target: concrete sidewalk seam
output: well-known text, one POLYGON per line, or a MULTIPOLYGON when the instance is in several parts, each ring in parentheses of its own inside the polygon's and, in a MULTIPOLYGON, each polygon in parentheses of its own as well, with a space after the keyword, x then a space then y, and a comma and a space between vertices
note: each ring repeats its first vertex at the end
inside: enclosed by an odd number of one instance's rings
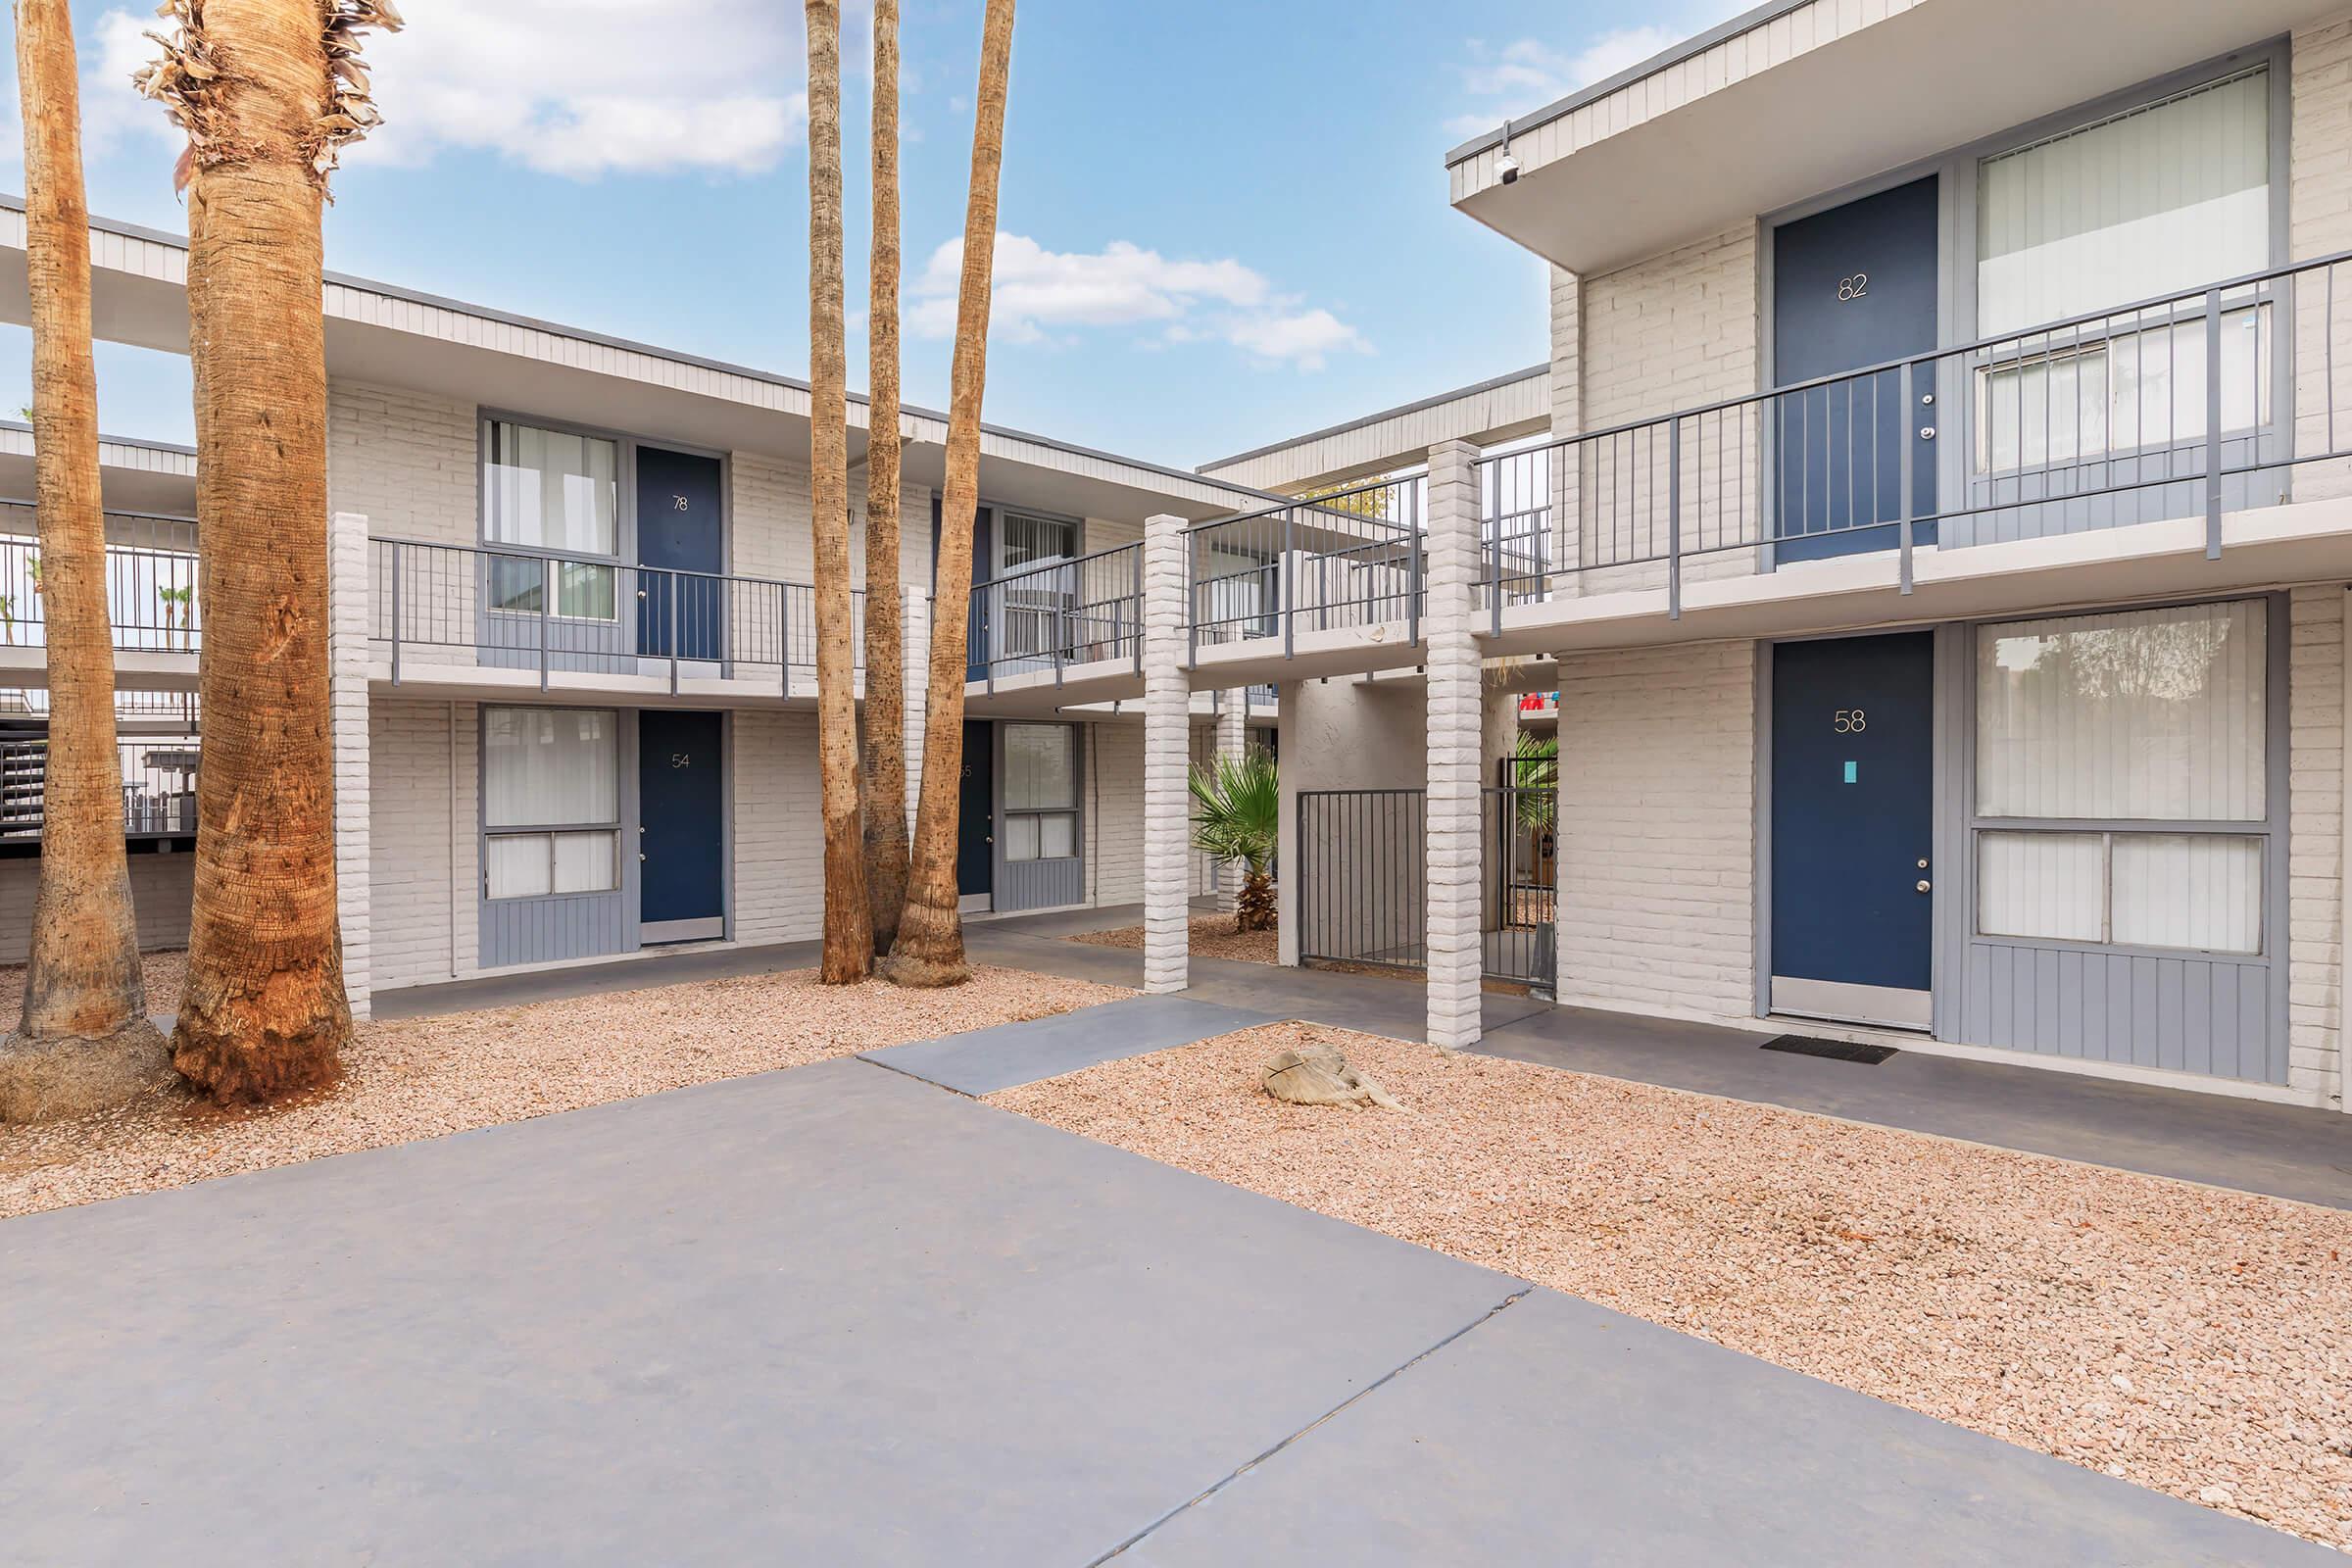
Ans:
POLYGON ((1326 1411, 1151 1522, 1102 1555, 1089 1561, 1084 1568, 1099 1568, 1121 1555, 1181 1515, 1198 1506, 1315 1432, 1408 1370, 1440 1352, 1476 1330, 1494 1321, 1498 1315, 1533 1293, 1538 1287, 1529 1282, 1477 1317, 1393 1368, 1326 1411))

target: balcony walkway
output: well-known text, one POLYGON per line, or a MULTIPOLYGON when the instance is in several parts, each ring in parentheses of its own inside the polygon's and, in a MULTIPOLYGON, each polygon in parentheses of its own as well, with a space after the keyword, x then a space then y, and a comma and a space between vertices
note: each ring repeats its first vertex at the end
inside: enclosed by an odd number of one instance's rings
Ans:
MULTIPOLYGON (((1745 1030, 1548 1004, 1493 991, 1485 995, 1485 1054, 2352 1210, 2352 1115, 2146 1086, 2056 1071, 1904 1052, 1876 1066, 1758 1050, 1778 1029, 1745 1030)), ((376 995, 376 1016, 402 1017, 813 966, 818 945, 811 943, 710 949, 524 974, 494 976, 376 995)), ((1193 957, 1187 998, 1270 1016, 1297 1017, 1397 1038, 1423 1038, 1425 993, 1419 980, 1193 957)), ((1140 905, 970 922, 965 932, 972 960, 1130 987, 1141 982, 1141 953, 1067 941, 1072 933, 1140 923, 1140 905)))

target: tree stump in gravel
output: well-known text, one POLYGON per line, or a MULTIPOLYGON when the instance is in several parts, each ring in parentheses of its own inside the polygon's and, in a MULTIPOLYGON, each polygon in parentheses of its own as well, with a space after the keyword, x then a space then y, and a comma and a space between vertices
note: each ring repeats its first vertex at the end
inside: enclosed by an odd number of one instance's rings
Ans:
POLYGON ((1274 1099, 1308 1105, 1375 1105, 1393 1109, 1401 1107, 1381 1086, 1347 1063, 1341 1052, 1328 1046, 1309 1045, 1301 1050, 1282 1050, 1265 1064, 1262 1087, 1274 1099))

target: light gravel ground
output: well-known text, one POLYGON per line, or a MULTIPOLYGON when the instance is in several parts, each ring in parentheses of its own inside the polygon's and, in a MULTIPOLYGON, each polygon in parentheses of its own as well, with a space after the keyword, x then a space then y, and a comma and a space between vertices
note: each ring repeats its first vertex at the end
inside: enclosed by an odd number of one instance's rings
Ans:
POLYGON ((2352 1214, 1898 1131, 1314 1026, 1281 1023, 998 1093, 989 1102, 1057 1126, 1535 1281, 2085 1466, 2352 1550, 2352 1214), (1273 1102, 1257 1088, 1261 1063, 1304 1035, 1329 1040, 1404 1102, 1402 1111, 1307 1107, 1273 1102))
MULTIPOLYGON (((151 952, 141 957, 148 1013, 175 1013, 184 988, 186 954, 181 950, 151 952)), ((20 963, 0 966, 0 1032, 15 1028, 21 1017, 26 966, 20 963)))
POLYGON ((255 1113, 219 1112, 175 1090, 113 1112, 37 1127, 0 1127, 0 1217, 65 1206, 209 1178, 533 1117, 720 1078, 792 1066, 990 1025, 1040 1017, 1132 995, 1130 991, 1004 968, 979 967, 964 987, 907 992, 876 980, 849 988, 820 988, 811 971, 743 977, 425 1018, 365 1023, 346 1054, 343 1082, 311 1102, 255 1113))
MULTIPOLYGON (((1193 915, 1190 920, 1190 952, 1194 956, 1272 964, 1278 962, 1278 933, 1273 930, 1244 933, 1236 931, 1233 914, 1193 915)), ((1144 947, 1145 927, 1138 925, 1074 934, 1069 940, 1091 945, 1137 950, 1144 947)))

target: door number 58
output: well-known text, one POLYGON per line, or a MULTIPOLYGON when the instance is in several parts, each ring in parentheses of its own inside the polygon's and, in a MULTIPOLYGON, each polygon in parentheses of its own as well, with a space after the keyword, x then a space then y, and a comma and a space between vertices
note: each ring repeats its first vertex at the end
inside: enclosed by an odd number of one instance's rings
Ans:
POLYGON ((1859 709, 1835 710, 1833 726, 1836 733, 1852 733, 1865 731, 1866 727, 1866 710, 1859 709))

